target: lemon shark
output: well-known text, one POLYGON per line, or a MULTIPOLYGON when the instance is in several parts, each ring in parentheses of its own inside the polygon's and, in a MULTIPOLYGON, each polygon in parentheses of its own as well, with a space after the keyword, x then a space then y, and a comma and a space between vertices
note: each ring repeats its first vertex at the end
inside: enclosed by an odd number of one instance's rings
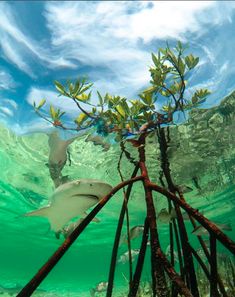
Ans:
POLYGON ((52 230, 56 232, 60 231, 65 224, 69 222, 73 218, 80 216, 85 217, 88 209, 96 204, 106 195, 112 190, 112 186, 102 181, 94 179, 80 179, 65 183, 56 188, 50 199, 51 203, 47 206, 31 212, 25 214, 25 216, 36 216, 45 217, 49 220, 50 224, 52 230))

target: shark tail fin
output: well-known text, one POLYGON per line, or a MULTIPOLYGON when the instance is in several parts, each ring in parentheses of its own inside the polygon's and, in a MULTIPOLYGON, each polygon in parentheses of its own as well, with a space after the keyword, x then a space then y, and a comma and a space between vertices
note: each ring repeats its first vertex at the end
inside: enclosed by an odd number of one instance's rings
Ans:
POLYGON ((50 212, 50 207, 44 207, 42 208, 37 210, 24 214, 24 216, 35 216, 44 217, 48 217, 50 212))

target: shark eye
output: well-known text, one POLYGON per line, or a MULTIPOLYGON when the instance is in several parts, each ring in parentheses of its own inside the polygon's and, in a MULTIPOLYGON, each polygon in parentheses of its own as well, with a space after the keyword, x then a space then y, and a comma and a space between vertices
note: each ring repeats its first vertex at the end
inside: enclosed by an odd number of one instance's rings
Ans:
POLYGON ((94 185, 90 184, 91 187, 94 185))

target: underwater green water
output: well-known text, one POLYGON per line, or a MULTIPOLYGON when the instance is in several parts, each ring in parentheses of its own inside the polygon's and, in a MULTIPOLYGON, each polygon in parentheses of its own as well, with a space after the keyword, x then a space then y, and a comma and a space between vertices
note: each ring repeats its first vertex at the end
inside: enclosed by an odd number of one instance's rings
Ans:
MULTIPOLYGON (((17 136, 1 125, 0 130, 0 225, 1 242, 0 247, 0 286, 9 288, 23 287, 62 243, 63 239, 56 239, 54 233, 50 231, 48 222, 45 218, 33 217, 23 217, 24 214, 47 204, 48 200, 54 189, 46 164, 48 159, 48 139, 47 135, 40 133, 24 136, 17 136)), ((190 137, 182 136, 181 141, 185 146, 181 147, 184 152, 177 150, 170 160, 176 165, 172 165, 172 172, 177 184, 185 184, 192 187, 193 191, 185 194, 186 200, 194 207, 203 212, 205 216, 215 222, 222 223, 231 223, 232 231, 224 232, 235 241, 235 211, 234 206, 235 196, 234 175, 235 161, 234 138, 222 140, 219 145, 212 142, 210 146, 198 148, 190 137), (192 176, 200 176, 200 186, 203 191, 199 193, 192 181, 192 176), (212 156, 203 154, 203 150, 210 151, 212 156)), ((90 296, 90 289, 102 281, 107 281, 113 241, 122 200, 122 193, 115 195, 102 211, 96 216, 100 219, 99 223, 92 222, 39 287, 47 292, 41 296, 90 296)), ((69 179, 88 178, 93 178, 105 181, 114 186, 120 182, 117 167, 120 151, 118 144, 114 145, 107 151, 103 151, 101 146, 96 146, 91 142, 85 142, 85 136, 81 136, 71 146, 71 167, 67 164, 63 171, 63 175, 69 175, 69 179)), ((135 184, 129 201, 130 223, 131 227, 142 224, 145 217, 145 206, 143 190, 140 184, 135 184)), ((147 163, 151 179, 158 183, 159 167, 157 142, 152 138, 146 146, 147 163)), ((128 275, 128 265, 120 263, 117 267, 114 292, 114 297, 125 290, 127 284, 125 279, 128 275)), ((168 224, 159 223, 159 230, 161 243, 164 252, 169 244, 168 233, 168 224)), ((150 253, 148 249, 145 261, 145 266, 142 276, 142 280, 151 280, 150 265, 150 253)), ((134 167, 124 158, 121 167, 125 178, 129 178, 134 167)), ((158 212, 167 205, 165 198, 154 195, 155 205, 158 212)), ((195 248, 200 248, 195 236, 191 234, 192 230, 190 223, 185 222, 189 232, 190 240, 195 248)), ((226 129, 231 132, 232 122, 224 124, 226 128, 220 126, 226 136, 226 129)), ((141 238, 132 241, 132 248, 139 248, 141 238)), ((178 140, 180 131, 186 136, 187 132, 182 128, 173 133, 178 140)), ((120 246, 119 256, 128 250, 125 244, 120 246)), ((234 258, 219 245, 219 254, 227 253, 228 257, 234 258)), ((135 158, 137 152, 128 144, 128 149, 135 158)), ((206 139, 215 138, 209 128, 206 139)))

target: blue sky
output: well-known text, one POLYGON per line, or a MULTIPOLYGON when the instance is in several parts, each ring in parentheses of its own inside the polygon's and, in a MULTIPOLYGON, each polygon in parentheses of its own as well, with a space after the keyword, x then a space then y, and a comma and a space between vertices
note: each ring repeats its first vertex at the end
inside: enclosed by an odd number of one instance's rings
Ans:
POLYGON ((150 79, 148 69, 151 64, 151 52, 155 52, 168 41, 172 46, 178 39, 185 43, 189 43, 191 52, 200 57, 200 63, 189 82, 189 90, 198 87, 208 87, 213 93, 208 99, 205 107, 216 105, 225 96, 235 89, 235 2, 230 1, 100 1, 10 1, 0 2, 0 121, 5 123, 18 134, 22 134, 42 130, 47 127, 47 123, 37 117, 34 112, 32 106, 33 101, 38 102, 44 97, 49 101, 46 110, 51 102, 66 111, 68 115, 72 117, 76 115, 77 109, 66 99, 58 96, 53 85, 53 80, 64 81, 68 78, 73 80, 79 76, 87 75, 94 84, 94 90, 125 96, 131 99, 136 98, 138 93, 147 86, 150 79))

